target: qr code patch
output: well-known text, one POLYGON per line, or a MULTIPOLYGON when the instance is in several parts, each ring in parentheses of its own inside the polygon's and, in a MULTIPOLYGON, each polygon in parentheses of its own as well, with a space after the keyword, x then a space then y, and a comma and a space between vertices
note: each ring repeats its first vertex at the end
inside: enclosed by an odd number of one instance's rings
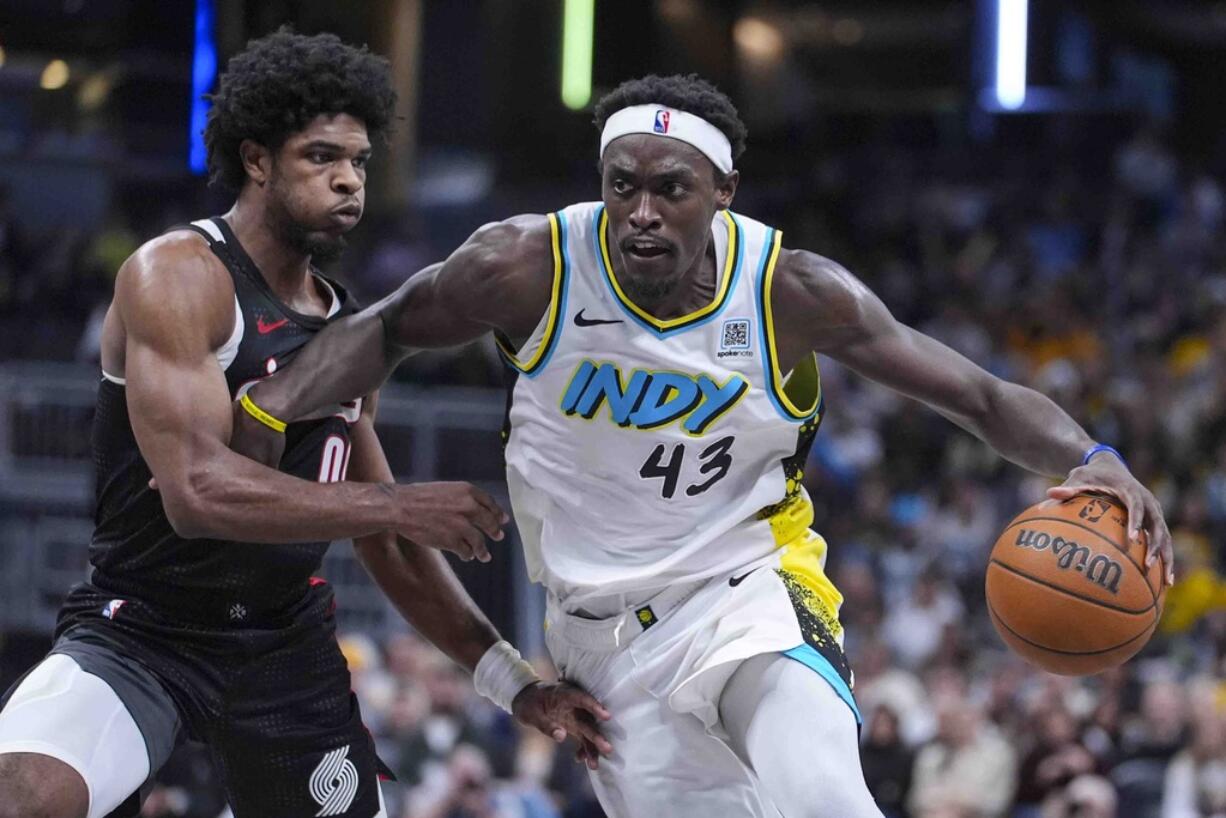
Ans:
POLYGON ((748 319, 733 319, 724 322, 722 329, 722 339, 720 345, 722 349, 749 349, 749 335, 750 323, 748 319))

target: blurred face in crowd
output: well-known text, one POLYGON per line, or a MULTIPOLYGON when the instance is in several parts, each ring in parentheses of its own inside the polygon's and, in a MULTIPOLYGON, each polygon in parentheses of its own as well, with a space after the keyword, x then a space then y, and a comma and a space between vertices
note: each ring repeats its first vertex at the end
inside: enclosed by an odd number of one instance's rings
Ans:
POLYGON ((671 138, 644 134, 630 134, 611 141, 602 157, 602 195, 609 221, 609 253, 619 276, 619 282, 635 302, 656 302, 674 292, 685 273, 700 263, 710 243, 712 220, 717 210, 730 206, 739 177, 735 170, 726 176, 719 175, 710 160, 693 146, 671 138))
POLYGON ((1154 682, 1146 687, 1142 696, 1141 713, 1150 731, 1157 735, 1172 735, 1178 733, 1184 726, 1184 694, 1181 686, 1174 682, 1154 682))
POLYGON ((490 796, 489 789, 492 772, 488 761, 480 751, 470 745, 462 745, 455 750, 449 764, 449 769, 453 786, 457 792, 459 805, 471 815, 486 815, 490 805, 490 796))
POLYGON ((1062 708, 1052 708, 1044 713, 1041 717, 1039 730, 1042 741, 1049 747, 1057 747, 1066 744, 1074 739, 1076 734, 1076 725, 1070 714, 1062 708))
POLYGON ((974 741, 978 733, 981 719, 981 715, 976 705, 961 698, 947 695, 942 695, 937 706, 938 722, 938 733, 943 741, 954 746, 964 746, 974 741))
POLYGON ((250 178, 263 192, 269 228, 294 249, 320 260, 336 257, 345 246, 344 235, 358 223, 364 210, 367 164, 371 151, 365 123, 350 115, 318 116, 302 130, 293 134, 274 152, 249 140, 242 142, 243 159, 250 178))
POLYGON ((899 738, 899 725, 897 715, 889 708, 885 706, 879 706, 873 716, 869 729, 868 741, 871 745, 881 747, 889 746, 897 743, 899 738))

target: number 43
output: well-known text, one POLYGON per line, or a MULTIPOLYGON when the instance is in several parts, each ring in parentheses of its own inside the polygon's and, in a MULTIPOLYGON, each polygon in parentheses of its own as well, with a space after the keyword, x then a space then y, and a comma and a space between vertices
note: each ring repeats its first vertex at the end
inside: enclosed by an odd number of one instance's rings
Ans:
MULTIPOLYGON (((639 476, 643 479, 663 479, 661 494, 664 499, 671 499, 675 494, 685 456, 686 443, 679 443, 674 445, 667 461, 663 463, 667 444, 658 444, 639 470, 639 476)), ((685 490, 687 496, 695 496, 704 492, 727 475, 732 463, 729 451, 735 440, 733 435, 721 439, 702 450, 698 456, 701 466, 698 472, 702 475, 711 475, 705 481, 688 486, 685 490)))

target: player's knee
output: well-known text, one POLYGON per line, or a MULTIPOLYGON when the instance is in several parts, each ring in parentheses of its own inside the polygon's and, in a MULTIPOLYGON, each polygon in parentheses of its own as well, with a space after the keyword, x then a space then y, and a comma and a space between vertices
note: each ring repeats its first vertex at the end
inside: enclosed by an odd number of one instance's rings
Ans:
POLYGON ((66 764, 50 757, 36 754, 13 753, 0 755, 0 818, 86 818, 88 807, 88 791, 79 774, 66 764))

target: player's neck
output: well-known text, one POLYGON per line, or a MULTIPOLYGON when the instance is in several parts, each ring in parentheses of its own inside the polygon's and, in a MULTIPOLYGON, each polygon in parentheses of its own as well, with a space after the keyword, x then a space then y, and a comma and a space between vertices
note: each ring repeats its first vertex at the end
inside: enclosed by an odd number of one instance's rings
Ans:
POLYGON ((270 229, 267 212, 259 202, 248 201, 241 196, 223 217, 230 225, 240 243, 274 293, 284 302, 292 305, 304 297, 309 297, 314 285, 310 276, 310 256, 293 247, 274 229, 270 229))

